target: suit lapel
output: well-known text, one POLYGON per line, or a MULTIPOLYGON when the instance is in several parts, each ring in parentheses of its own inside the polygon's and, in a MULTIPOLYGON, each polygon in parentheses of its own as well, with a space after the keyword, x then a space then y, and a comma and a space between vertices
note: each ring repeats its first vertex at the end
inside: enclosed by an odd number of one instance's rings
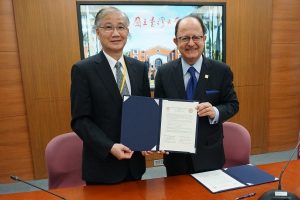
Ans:
POLYGON ((194 96, 195 101, 196 100, 200 100, 198 101, 202 102, 206 99, 203 98, 206 96, 205 91, 205 87, 206 89, 208 79, 210 76, 210 70, 208 60, 203 57, 203 61, 200 74, 199 76, 199 80, 198 80, 194 96))
POLYGON ((183 75, 181 59, 178 59, 178 61, 173 68, 172 73, 171 75, 175 83, 175 90, 178 91, 178 98, 183 99, 187 98, 186 97, 186 94, 184 84, 183 75))
POLYGON ((116 82, 112 71, 108 62, 103 52, 102 51, 95 57, 96 69, 97 73, 104 85, 107 90, 111 95, 112 99, 114 99, 118 101, 118 102, 123 100, 121 96, 116 82))

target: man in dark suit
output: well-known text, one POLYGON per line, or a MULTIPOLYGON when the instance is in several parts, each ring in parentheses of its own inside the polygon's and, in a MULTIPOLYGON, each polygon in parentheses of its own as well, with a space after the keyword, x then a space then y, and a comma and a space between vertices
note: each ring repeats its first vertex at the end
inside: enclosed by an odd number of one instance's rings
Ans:
POLYGON ((198 113, 198 125, 197 148, 196 154, 174 153, 170 152, 169 155, 165 155, 164 161, 167 171, 167 176, 183 174, 187 174, 222 168, 224 161, 223 134, 222 123, 238 112, 239 104, 233 84, 233 75, 230 69, 226 64, 206 58, 202 55, 206 38, 205 34, 206 30, 202 21, 197 15, 190 15, 179 20, 176 25, 174 42, 181 54, 181 58, 170 62, 161 67, 156 74, 155 87, 155 96, 160 98, 177 99, 186 99, 196 101, 200 101, 196 108, 198 113))
POLYGON ((133 180, 140 179, 145 171, 145 159, 141 152, 133 152, 127 147, 120 143, 121 111, 122 109, 122 95, 128 94, 140 96, 150 96, 149 82, 145 65, 141 62, 123 55, 123 49, 126 43, 129 31, 128 29, 129 23, 128 17, 121 11, 113 7, 107 7, 98 12, 95 19, 96 32, 102 46, 102 51, 98 54, 83 60, 73 65, 71 75, 72 82, 71 87, 71 105, 72 119, 71 124, 72 128, 79 136, 83 141, 83 179, 89 184, 110 184, 128 180, 133 180))

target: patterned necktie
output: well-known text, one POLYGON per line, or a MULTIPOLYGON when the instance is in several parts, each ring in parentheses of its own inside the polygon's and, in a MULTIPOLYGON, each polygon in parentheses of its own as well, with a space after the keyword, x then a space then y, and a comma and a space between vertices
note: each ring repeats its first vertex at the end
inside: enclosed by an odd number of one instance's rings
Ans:
POLYGON ((117 84, 120 91, 121 96, 123 97, 125 95, 129 95, 129 91, 126 83, 126 80, 124 80, 123 88, 122 86, 124 75, 121 70, 122 66, 123 65, 119 62, 117 62, 115 66, 116 70, 116 72, 117 84))
POLYGON ((187 100, 192 100, 194 95, 194 93, 197 83, 197 79, 195 75, 195 71, 196 71, 194 67, 193 66, 189 67, 188 72, 189 74, 190 72, 190 78, 187 84, 186 92, 187 98, 187 100))

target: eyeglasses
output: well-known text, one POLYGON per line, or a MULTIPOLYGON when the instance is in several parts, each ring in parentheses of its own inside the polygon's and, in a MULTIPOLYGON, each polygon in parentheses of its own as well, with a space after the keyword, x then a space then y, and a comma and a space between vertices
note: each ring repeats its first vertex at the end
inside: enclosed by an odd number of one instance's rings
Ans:
POLYGON ((178 37, 179 40, 184 43, 188 43, 192 38, 193 42, 195 42, 196 43, 202 41, 202 38, 203 40, 204 36, 199 36, 195 35, 193 36, 184 36, 178 37))
POLYGON ((127 31, 129 29, 124 25, 119 25, 115 27, 116 26, 108 25, 104 25, 106 26, 101 26, 98 28, 104 29, 105 32, 112 32, 116 29, 119 33, 127 31))

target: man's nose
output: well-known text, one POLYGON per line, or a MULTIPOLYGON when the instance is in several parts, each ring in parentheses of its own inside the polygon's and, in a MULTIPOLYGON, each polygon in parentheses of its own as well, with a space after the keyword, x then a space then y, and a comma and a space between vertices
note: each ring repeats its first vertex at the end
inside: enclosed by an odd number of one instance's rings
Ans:
POLYGON ((195 42, 194 42, 192 37, 190 37, 188 43, 187 44, 191 46, 195 44, 195 42))
POLYGON ((120 34, 117 29, 117 27, 114 27, 113 30, 112 35, 120 35, 120 34))

